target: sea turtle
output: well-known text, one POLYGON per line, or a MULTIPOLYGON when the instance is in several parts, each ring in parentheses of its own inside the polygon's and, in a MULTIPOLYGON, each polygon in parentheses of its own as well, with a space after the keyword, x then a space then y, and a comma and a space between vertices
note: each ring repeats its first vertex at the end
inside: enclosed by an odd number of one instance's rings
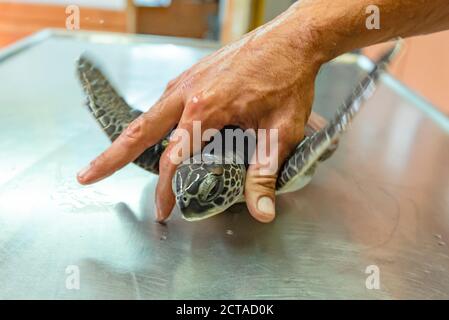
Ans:
MULTIPOLYGON (((235 203, 244 201, 244 187, 247 163, 240 161, 247 156, 234 150, 226 150, 221 154, 210 154, 204 153, 201 162, 190 161, 179 165, 172 182, 177 204, 186 220, 193 221, 205 219, 224 211, 235 203)), ((310 182, 318 163, 330 157, 336 148, 336 142, 361 107, 364 101, 370 97, 375 89, 379 76, 394 56, 399 47, 398 43, 394 48, 387 51, 376 62, 373 68, 362 80, 339 109, 333 119, 319 131, 307 128, 305 137, 282 166, 278 176, 276 188, 278 193, 292 192, 302 188, 310 182)), ((127 126, 132 121, 142 113, 130 107, 109 82, 100 69, 86 55, 82 55, 77 61, 77 72, 87 98, 87 104, 93 116, 110 139, 114 141, 127 126)), ((133 162, 148 171, 158 174, 159 158, 167 145, 170 133, 164 139, 148 149, 133 162)))

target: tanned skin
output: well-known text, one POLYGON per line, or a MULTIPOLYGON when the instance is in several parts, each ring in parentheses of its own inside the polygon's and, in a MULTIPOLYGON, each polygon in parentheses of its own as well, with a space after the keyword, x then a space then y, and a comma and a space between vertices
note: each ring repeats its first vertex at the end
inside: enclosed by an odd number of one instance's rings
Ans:
MULTIPOLYGON (((278 159, 273 162, 281 165, 303 137, 305 124, 310 116, 314 93, 314 84, 316 75, 323 63, 351 50, 386 41, 398 37, 406 37, 436 32, 449 29, 449 0, 305 0, 296 3, 274 20, 246 35, 240 40, 225 47, 203 59, 169 83, 165 91, 155 105, 131 124, 125 132, 103 153, 78 174, 78 181, 82 184, 91 184, 109 176, 137 158, 145 149, 158 142, 177 124, 179 128, 191 131, 193 120, 200 120, 203 131, 209 128, 219 129, 226 125, 237 125, 244 129, 250 128, 279 129, 279 144, 278 153, 269 155, 278 159), (375 4, 380 10, 380 30, 366 28, 367 13, 365 8, 375 4)), ((262 164, 254 164, 249 167, 245 188, 245 194, 249 213, 260 222, 271 222, 275 216, 275 191, 276 173, 267 175, 262 164)), ((160 160, 160 175, 156 192, 156 219, 162 222, 169 217, 175 203, 171 182, 178 163, 170 156, 176 142, 172 140, 160 160)), ((311 123, 321 122, 312 115, 311 123)))

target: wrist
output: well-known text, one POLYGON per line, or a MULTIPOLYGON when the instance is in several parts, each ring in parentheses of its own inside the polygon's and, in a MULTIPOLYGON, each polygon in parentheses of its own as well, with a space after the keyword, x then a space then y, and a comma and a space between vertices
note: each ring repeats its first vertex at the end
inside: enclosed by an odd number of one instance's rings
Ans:
POLYGON ((319 69, 323 64, 333 59, 340 54, 340 49, 337 45, 337 36, 330 32, 328 24, 320 17, 320 10, 317 6, 307 5, 303 5, 301 1, 298 1, 289 8, 285 13, 274 20, 279 24, 283 34, 286 35, 288 45, 292 50, 298 54, 301 61, 307 60, 307 64, 315 66, 319 69))
POLYGON ((297 41, 302 41, 307 43, 310 58, 314 60, 318 61, 322 64, 329 61, 346 52, 362 47, 366 44, 365 7, 362 2, 352 5, 348 11, 348 5, 342 6, 341 5, 330 8, 327 1, 298 1, 289 8, 290 14, 289 22, 290 26, 288 28, 292 38, 296 37, 297 41))

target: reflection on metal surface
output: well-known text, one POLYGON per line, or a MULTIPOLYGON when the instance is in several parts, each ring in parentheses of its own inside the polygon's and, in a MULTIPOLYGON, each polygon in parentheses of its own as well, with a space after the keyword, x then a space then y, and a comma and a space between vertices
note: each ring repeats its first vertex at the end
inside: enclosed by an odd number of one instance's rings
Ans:
POLYGON ((429 117, 442 127, 445 131, 449 132, 449 118, 445 114, 440 111, 434 106, 432 105, 422 97, 421 97, 415 93, 412 93, 409 88, 406 87, 402 84, 396 79, 391 76, 384 76, 384 82, 399 94, 410 101, 411 104, 420 109, 429 117))
MULTIPOLYGON (((390 86, 382 86, 357 119, 332 159, 322 166, 310 185, 301 191, 279 197, 277 204, 278 216, 273 224, 265 225, 254 222, 243 205, 232 207, 227 213, 210 220, 193 224, 183 221, 176 211, 166 226, 153 222, 154 193, 156 177, 130 165, 106 180, 86 188, 76 184, 75 172, 110 144, 83 107, 82 94, 73 71, 75 59, 86 50, 104 58, 104 65, 113 80, 119 82, 126 98, 147 92, 133 101, 143 109, 158 97, 169 80, 214 48, 180 43, 175 40, 158 38, 153 42, 113 41, 97 43, 94 37, 67 34, 53 37, 11 56, 0 65, 0 125, 2 129, 0 169, 0 298, 225 298, 449 298, 449 209, 448 134, 409 99, 390 86), (152 52, 170 43, 193 53, 188 58, 163 63, 152 52), (390 152, 401 140, 390 142, 397 126, 413 137, 392 163, 390 152), (380 290, 366 289, 366 268, 372 265, 379 266, 380 290), (67 289, 67 266, 78 266, 80 273, 80 290, 67 289), (132 50, 137 46, 149 55, 132 56, 132 50)), ((315 108, 318 112, 331 115, 335 110, 327 110, 343 98, 364 73, 357 66, 339 65, 338 61, 322 70, 317 81, 315 108)))
POLYGON ((386 147, 385 155, 389 165, 393 170, 398 171, 407 166, 408 160, 412 154, 413 148, 417 137, 416 136, 422 118, 420 114, 416 113, 414 109, 406 108, 397 108, 386 121, 390 121, 396 125, 390 127, 388 139, 385 141, 386 147))

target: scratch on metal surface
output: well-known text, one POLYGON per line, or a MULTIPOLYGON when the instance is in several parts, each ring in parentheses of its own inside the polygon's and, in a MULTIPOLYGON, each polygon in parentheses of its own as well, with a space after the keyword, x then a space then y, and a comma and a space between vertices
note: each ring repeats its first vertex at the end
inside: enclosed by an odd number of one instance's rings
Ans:
POLYGON ((140 300, 142 299, 140 291, 138 282, 136 277, 135 272, 131 272, 131 277, 134 289, 136 296, 136 298, 140 300))
POLYGON ((144 290, 148 287, 149 289, 154 291, 154 287, 163 288, 167 287, 167 280, 163 278, 155 276, 151 276, 147 274, 144 274, 140 275, 141 280, 138 286, 144 290))
POLYGON ((379 189, 386 195, 392 199, 394 203, 396 208, 395 215, 396 217, 394 225, 392 230, 385 240, 381 243, 377 245, 372 246, 366 249, 370 250, 384 246, 390 242, 395 234, 398 228, 400 220, 401 214, 401 206, 397 198, 388 192, 385 188, 378 186, 379 189))

